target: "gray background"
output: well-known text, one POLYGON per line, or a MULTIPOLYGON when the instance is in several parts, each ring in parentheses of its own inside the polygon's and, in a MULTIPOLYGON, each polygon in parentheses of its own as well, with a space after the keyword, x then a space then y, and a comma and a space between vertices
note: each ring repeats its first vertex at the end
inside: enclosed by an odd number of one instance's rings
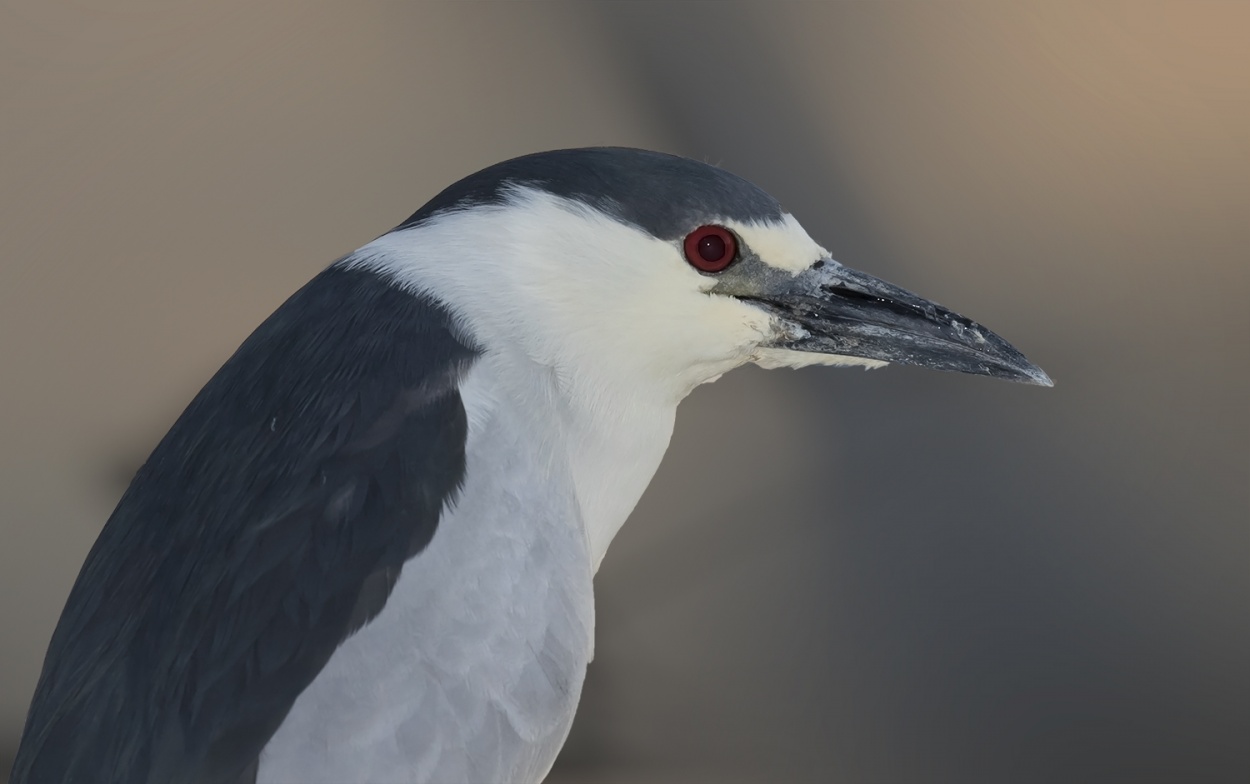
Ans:
POLYGON ((0 5, 0 770, 7 771, 45 646, 81 560, 131 473, 197 388, 266 314, 323 265, 396 224, 444 185, 491 162, 538 149, 605 143, 652 147, 715 161, 771 190, 839 260, 883 276, 991 325, 1052 374, 1053 391, 908 369, 738 372, 691 395, 664 465, 600 571, 598 654, 557 782, 1250 781, 1250 311, 1250 3, 1174 2, 376 5, 126 2, 21 2, 0 5))

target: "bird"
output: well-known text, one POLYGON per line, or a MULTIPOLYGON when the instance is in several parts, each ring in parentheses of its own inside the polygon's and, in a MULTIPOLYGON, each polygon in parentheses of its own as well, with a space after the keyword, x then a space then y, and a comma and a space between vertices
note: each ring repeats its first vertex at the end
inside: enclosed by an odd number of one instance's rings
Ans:
POLYGON ((608 548, 658 468, 671 437, 677 406, 693 389, 747 363, 773 368, 907 364, 1050 387, 1050 378, 1001 337, 966 317, 833 259, 770 194, 719 166, 664 153, 615 146, 539 152, 494 164, 449 186, 393 229, 333 262, 276 309, 207 382, 137 471, 85 560, 49 644, 13 768, 13 784, 85 782, 192 784, 540 782, 567 738, 594 648, 593 578, 608 548))

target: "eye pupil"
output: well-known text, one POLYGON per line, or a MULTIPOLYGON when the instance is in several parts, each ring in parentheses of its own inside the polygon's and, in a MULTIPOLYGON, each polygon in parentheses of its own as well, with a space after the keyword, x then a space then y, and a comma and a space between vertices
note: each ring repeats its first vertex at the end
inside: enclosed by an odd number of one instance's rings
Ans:
POLYGON ((698 244, 698 251, 701 258, 710 263, 714 263, 720 261, 725 256, 726 250, 726 245, 724 240, 720 236, 713 234, 709 234, 701 239, 698 244))
POLYGON ((706 225, 693 230, 684 240, 684 250, 687 261, 699 271, 707 273, 720 273, 737 259, 738 249, 737 240, 734 234, 724 227, 715 225, 706 225))

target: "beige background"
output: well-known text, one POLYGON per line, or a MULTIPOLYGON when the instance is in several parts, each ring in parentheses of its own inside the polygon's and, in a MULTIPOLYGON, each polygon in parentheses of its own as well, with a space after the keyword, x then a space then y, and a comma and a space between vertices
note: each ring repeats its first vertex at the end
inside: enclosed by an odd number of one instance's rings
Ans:
POLYGON ((881 275, 983 321, 1021 347, 1057 380, 1053 391, 899 368, 878 371, 739 372, 696 392, 682 410, 673 449, 600 573, 598 654, 558 781, 1134 782, 1250 780, 1250 147, 1250 4, 1197 2, 533 4, 46 3, 0 4, 0 770, 7 771, 48 636, 81 561, 130 474, 193 393, 257 322, 320 267, 400 221, 444 185, 491 162, 538 149, 609 143, 658 148, 716 161, 772 190, 840 260, 881 275))

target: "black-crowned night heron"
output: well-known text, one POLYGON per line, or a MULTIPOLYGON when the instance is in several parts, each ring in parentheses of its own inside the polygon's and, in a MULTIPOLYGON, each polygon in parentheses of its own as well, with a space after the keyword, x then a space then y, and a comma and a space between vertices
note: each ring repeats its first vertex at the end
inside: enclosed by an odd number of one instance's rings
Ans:
POLYGON ((298 291, 252 334, 195 398, 135 476, 87 559, 52 638, 14 769, 14 784, 93 782, 184 784, 399 782, 537 782, 547 774, 569 730, 593 648, 593 576, 610 543, 653 475, 670 440, 677 405, 693 388, 747 362, 771 367, 905 363, 1047 385, 1048 377, 989 329, 832 259, 772 197, 740 178, 700 162, 641 150, 602 148, 539 153, 493 166, 450 186, 397 228, 339 260, 298 291))

